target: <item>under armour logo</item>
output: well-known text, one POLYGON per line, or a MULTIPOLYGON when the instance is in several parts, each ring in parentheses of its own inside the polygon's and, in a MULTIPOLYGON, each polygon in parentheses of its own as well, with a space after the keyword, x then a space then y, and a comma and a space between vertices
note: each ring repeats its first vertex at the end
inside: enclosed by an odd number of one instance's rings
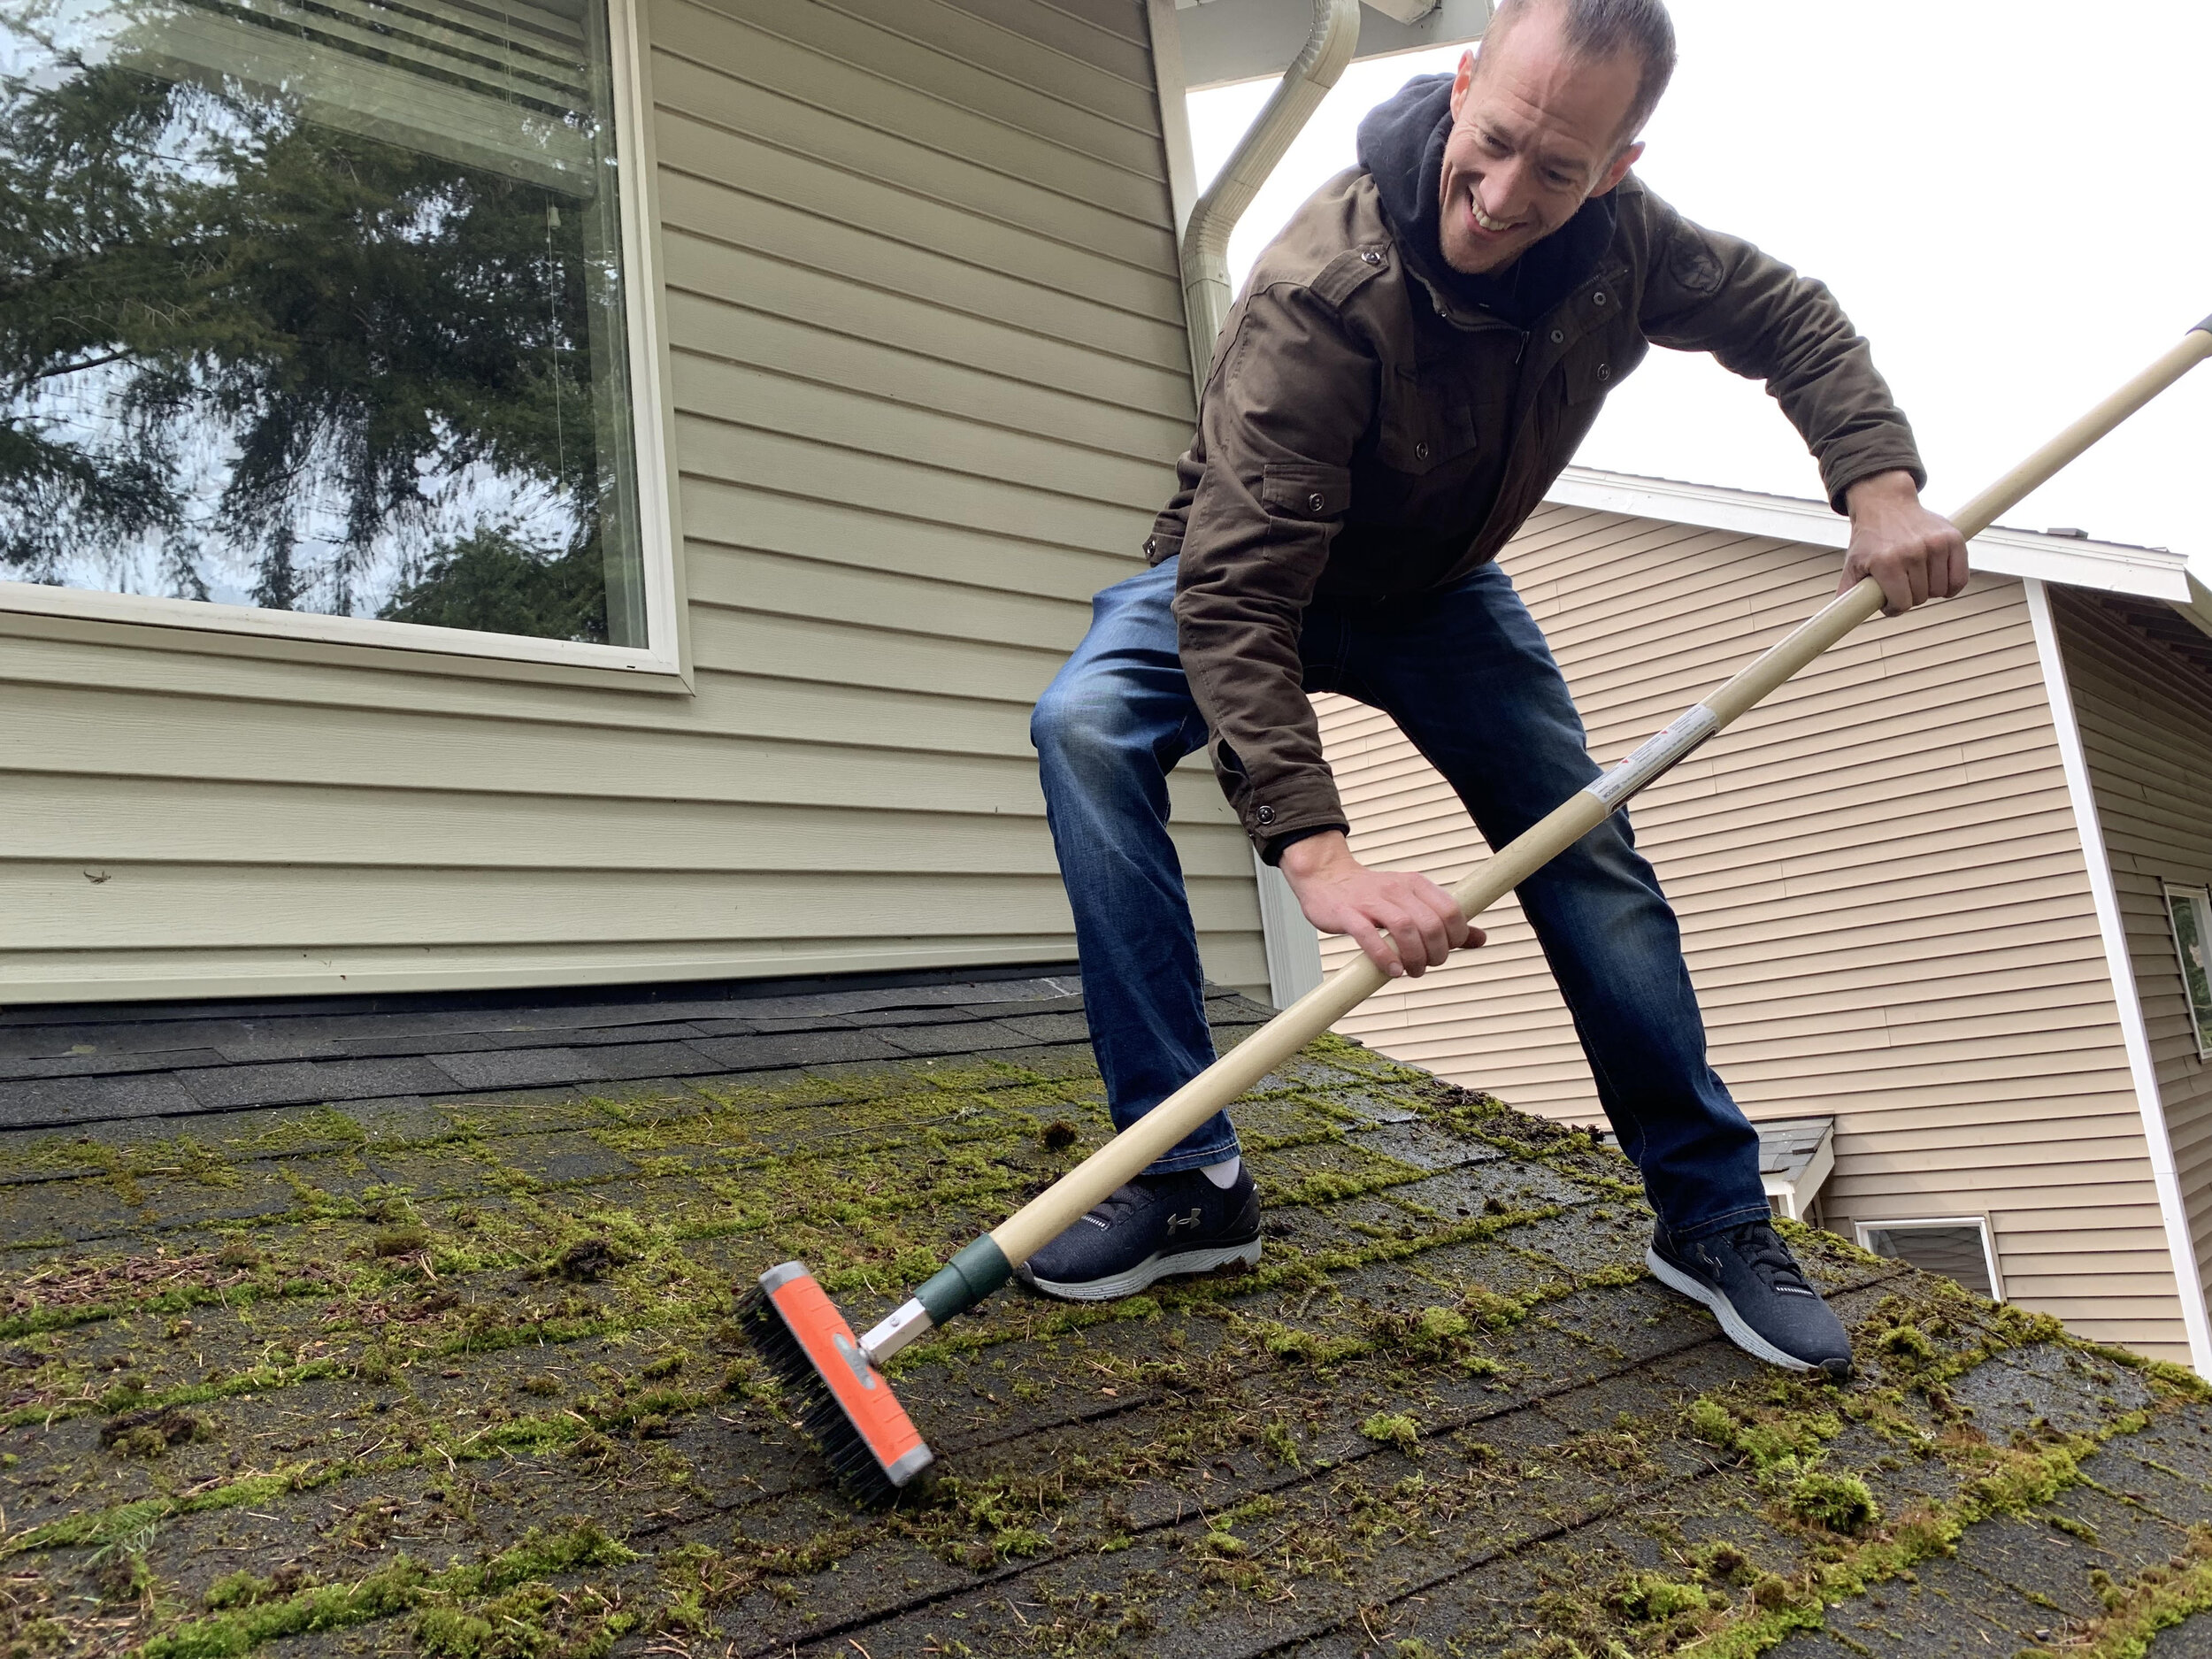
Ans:
POLYGON ((1194 1207, 1187 1216, 1171 1216, 1166 1222, 1166 1232, 1170 1236, 1185 1228, 1195 1229, 1201 1225, 1202 1214, 1201 1208, 1194 1207))

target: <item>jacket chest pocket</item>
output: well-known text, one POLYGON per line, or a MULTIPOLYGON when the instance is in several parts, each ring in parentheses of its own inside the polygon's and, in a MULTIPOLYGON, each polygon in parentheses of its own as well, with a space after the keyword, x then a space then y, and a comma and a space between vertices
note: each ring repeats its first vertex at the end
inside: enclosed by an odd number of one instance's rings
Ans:
POLYGON ((1649 348, 1640 334, 1609 330, 1575 345, 1561 365, 1562 393, 1565 403, 1577 406, 1604 396, 1641 361, 1649 348))
POLYGON ((1376 458, 1382 465, 1399 472, 1419 477, 1472 453, 1480 443, 1480 424, 1472 393, 1463 378, 1441 365, 1418 369, 1401 365, 1390 376, 1390 392, 1386 397, 1378 435, 1376 458))

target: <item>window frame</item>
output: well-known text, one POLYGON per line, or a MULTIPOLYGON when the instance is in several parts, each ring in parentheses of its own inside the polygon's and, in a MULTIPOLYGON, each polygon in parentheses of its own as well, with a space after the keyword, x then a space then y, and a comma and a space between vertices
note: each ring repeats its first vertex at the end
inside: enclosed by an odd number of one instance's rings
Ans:
MULTIPOLYGON (((2188 966, 2180 937, 2174 921, 2173 901, 2179 896, 2192 900, 2196 911, 2200 948, 2212 945, 2212 888, 2205 885, 2161 879, 2162 902, 2176 955, 2176 968, 2181 980, 2181 995, 2189 1017, 2195 1053, 2200 1059, 2212 1058, 2212 1009, 2200 1019, 2188 981, 2188 966)), ((2212 979, 2212 964, 2208 964, 2208 979, 2212 979)))
POLYGON ((687 693, 691 688, 681 577, 671 394, 658 268, 658 219, 647 42, 643 37, 641 0, 598 0, 607 11, 624 292, 624 341, 631 373, 631 429, 638 483, 637 525, 649 643, 641 648, 443 627, 364 617, 336 616, 0 580, 0 614, 173 630, 184 649, 234 649, 355 666, 438 668, 438 657, 467 659, 443 666, 518 679, 611 681, 687 693))
POLYGON ((1897 1218, 1855 1222, 1855 1240, 1860 1248, 1876 1255, 1870 1235, 1876 1232, 1890 1232, 1913 1228, 1972 1227, 1978 1232, 1991 1291, 1991 1300, 2001 1303, 2008 1300, 1994 1250, 1993 1228, 1986 1213, 1969 1216, 1897 1218))

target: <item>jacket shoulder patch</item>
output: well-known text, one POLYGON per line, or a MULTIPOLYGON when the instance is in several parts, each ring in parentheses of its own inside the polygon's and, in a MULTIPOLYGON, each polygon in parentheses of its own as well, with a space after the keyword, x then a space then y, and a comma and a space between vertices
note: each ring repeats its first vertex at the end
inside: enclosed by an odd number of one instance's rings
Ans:
POLYGON ((1338 254, 1323 267, 1310 285, 1310 292, 1333 308, 1340 308, 1350 296, 1391 266, 1391 251, 1386 244, 1350 248, 1338 254))
POLYGON ((1704 239, 1686 228, 1678 228, 1671 237, 1667 252, 1667 268, 1673 280, 1689 293, 1707 296, 1717 291, 1723 283, 1722 265, 1704 239))

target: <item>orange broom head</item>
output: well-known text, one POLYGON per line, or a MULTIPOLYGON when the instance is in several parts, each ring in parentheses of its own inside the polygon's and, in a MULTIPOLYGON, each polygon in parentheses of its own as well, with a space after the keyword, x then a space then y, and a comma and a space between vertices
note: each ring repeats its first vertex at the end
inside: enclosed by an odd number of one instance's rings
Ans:
POLYGON ((759 1289, 749 1294, 738 1311, 751 1337, 799 1406, 800 1426, 827 1459, 841 1487, 859 1502, 887 1503, 934 1459, 884 1379, 870 1362, 846 1321, 803 1263, 794 1261, 770 1269, 759 1276, 759 1289))

